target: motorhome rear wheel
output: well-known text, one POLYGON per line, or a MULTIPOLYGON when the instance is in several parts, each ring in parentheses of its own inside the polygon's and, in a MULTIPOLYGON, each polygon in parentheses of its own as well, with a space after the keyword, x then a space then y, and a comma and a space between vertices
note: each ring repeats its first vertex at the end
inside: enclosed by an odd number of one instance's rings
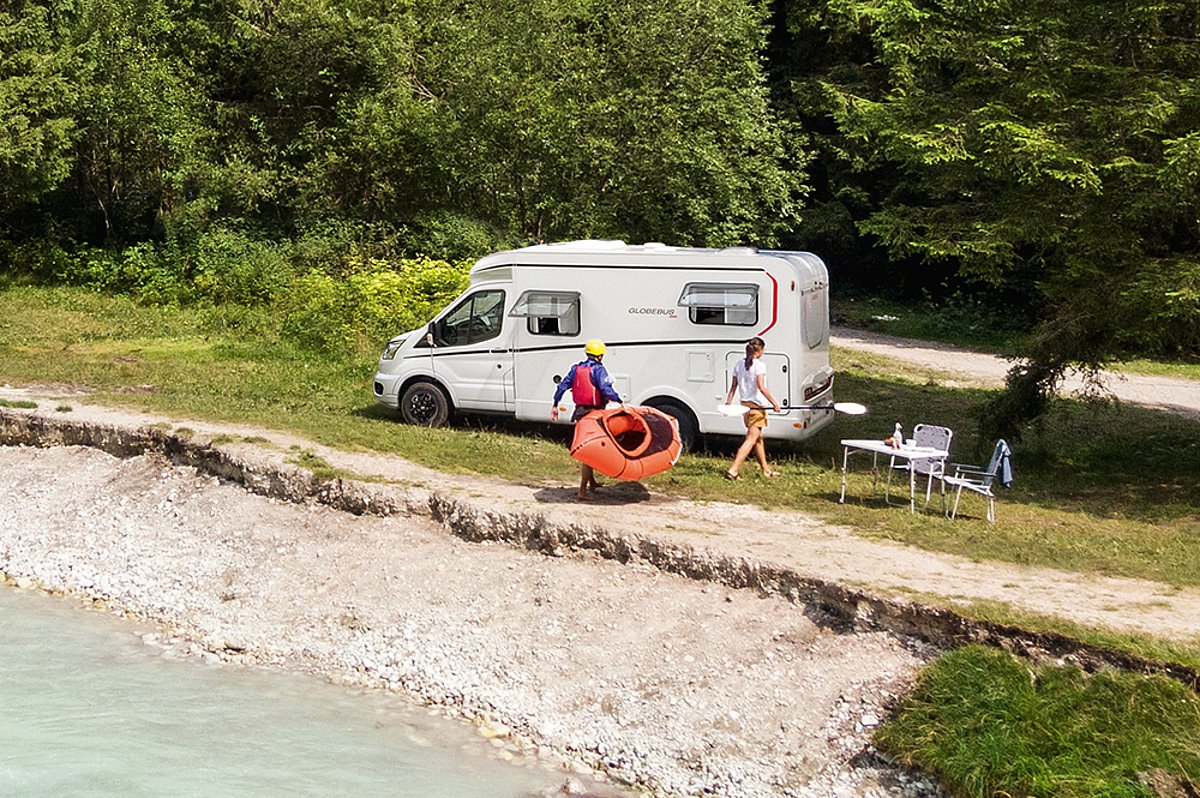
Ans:
POLYGON ((685 407, 677 403, 668 401, 657 401, 648 403, 664 413, 674 418, 677 422, 683 451, 693 451, 699 442, 698 424, 693 413, 685 407))

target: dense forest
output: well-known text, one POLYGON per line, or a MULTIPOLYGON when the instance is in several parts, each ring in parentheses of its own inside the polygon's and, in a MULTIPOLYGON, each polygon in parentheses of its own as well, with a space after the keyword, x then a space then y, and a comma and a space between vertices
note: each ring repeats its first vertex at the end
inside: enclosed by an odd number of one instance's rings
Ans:
MULTIPOLYGON (((1026 411, 1068 365, 1094 366, 1130 354, 1195 353, 1200 346, 1200 2, 1193 0, 717 0, 522 0, 0 0, 0 268, 9 280, 59 280, 130 292, 149 302, 268 302, 306 279, 309 290, 365 272, 397 276, 421 257, 457 262, 495 249, 541 241, 602 237, 708 246, 743 244, 811 249, 826 258, 837 284, 985 303, 1037 331, 1010 382, 1026 411)), ((426 260, 418 280, 450 281, 426 260)))

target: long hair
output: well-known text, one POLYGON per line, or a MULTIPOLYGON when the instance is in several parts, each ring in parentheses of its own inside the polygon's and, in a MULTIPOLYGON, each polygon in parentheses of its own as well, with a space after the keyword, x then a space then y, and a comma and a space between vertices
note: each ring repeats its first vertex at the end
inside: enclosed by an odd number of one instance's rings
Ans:
POLYGON ((754 356, 763 352, 765 348, 765 341, 759 337, 755 336, 747 342, 745 347, 746 355, 744 363, 744 368, 749 369, 752 365, 754 356))

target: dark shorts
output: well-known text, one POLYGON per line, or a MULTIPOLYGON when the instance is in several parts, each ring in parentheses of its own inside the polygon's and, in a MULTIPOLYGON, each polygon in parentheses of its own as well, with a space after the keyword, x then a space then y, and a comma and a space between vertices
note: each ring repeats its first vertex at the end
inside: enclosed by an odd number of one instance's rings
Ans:
POLYGON ((588 413, 595 410, 603 409, 603 407, 582 405, 583 406, 576 406, 571 417, 571 422, 576 423, 588 413))
MULTIPOLYGON (((594 410, 603 409, 595 406, 576 406, 572 414, 571 421, 572 423, 576 423, 588 413, 594 410)), ((573 444, 573 438, 568 438, 566 443, 569 450, 573 444)))
MULTIPOLYGON (((574 413, 571 413, 571 425, 575 423, 593 410, 599 410, 599 407, 591 407, 586 404, 581 404, 581 406, 577 406, 574 413)), ((575 438, 568 438, 566 441, 566 448, 570 449, 575 443, 575 438)))

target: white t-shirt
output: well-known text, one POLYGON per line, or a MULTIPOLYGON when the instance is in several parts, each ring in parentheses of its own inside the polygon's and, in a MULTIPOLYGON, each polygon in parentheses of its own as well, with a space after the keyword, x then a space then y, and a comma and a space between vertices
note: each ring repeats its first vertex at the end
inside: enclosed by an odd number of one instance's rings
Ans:
POLYGON ((771 408, 772 404, 758 387, 758 375, 766 376, 767 368, 760 358, 754 359, 750 367, 746 368, 744 358, 739 358, 734 368, 734 376, 737 381, 740 401, 752 403, 762 408, 771 408))

